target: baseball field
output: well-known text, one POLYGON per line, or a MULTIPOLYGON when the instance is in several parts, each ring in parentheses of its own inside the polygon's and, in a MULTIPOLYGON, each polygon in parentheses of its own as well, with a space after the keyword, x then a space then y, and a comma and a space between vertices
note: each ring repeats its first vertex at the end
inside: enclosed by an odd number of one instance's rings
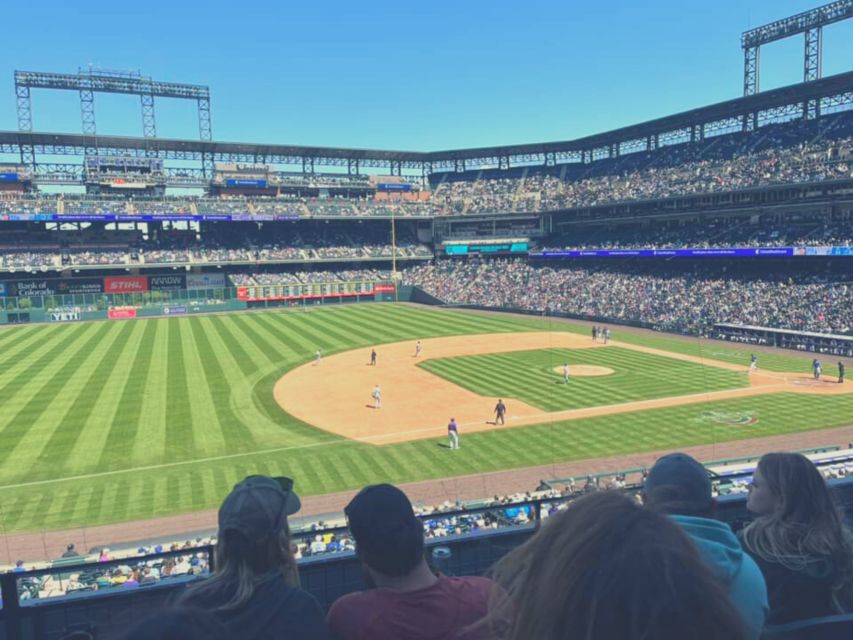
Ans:
POLYGON ((749 348, 614 329, 611 344, 593 343, 588 327, 559 321, 385 304, 365 304, 260 313, 18 327, 0 330, 0 528, 5 532, 61 529, 215 508, 234 483, 249 473, 292 476, 301 495, 314 495, 354 488, 378 481, 401 482, 446 477, 638 451, 666 449, 851 424, 853 413, 853 384, 835 385, 834 366, 822 382, 811 380, 808 354, 761 353, 759 373, 748 374, 749 348), (445 424, 452 415, 459 420, 462 448, 447 450, 445 424), (506 425, 492 425, 497 397, 507 404, 506 425), (371 391, 381 385, 382 408, 373 409, 371 391), (368 361, 373 347, 378 355, 375 368, 368 361), (415 357, 416 340, 422 340, 423 352, 415 357), (564 380, 563 365, 569 363, 570 376, 564 380))

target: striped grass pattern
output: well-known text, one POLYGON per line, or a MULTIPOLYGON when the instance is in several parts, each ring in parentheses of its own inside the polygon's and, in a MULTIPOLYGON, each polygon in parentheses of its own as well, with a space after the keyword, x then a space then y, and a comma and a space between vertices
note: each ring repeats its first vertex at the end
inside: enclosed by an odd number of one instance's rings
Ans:
POLYGON ((706 367, 693 363, 612 346, 593 349, 553 349, 468 356, 424 361, 419 366, 458 385, 485 396, 517 398, 546 411, 553 411, 622 403, 637 400, 676 396, 743 387, 748 385, 746 373, 706 367), (613 374, 599 377, 571 376, 571 368, 575 365, 595 365, 613 369, 613 374), (570 381, 565 385, 562 374, 553 370, 562 367, 563 363, 570 363, 570 381))
MULTIPOLYGON (((233 484, 249 473, 285 474, 295 478, 299 492, 308 495, 359 487, 377 481, 401 482, 518 467, 622 452, 675 447, 846 424, 853 413, 853 397, 763 396, 714 404, 714 409, 752 411, 760 416, 759 424, 740 428, 695 422, 705 408, 696 405, 462 436, 465 447, 451 455, 438 445, 445 437, 379 447, 357 443, 315 429, 286 415, 273 401, 272 385, 285 370, 309 360, 318 347, 324 354, 381 343, 443 335, 540 330, 550 327, 547 321, 416 308, 403 305, 375 304, 317 308, 308 313, 278 312, 10 328, 0 332, 0 533, 93 525, 216 507, 233 484)), ((557 322, 549 328, 584 332, 583 328, 557 322)))

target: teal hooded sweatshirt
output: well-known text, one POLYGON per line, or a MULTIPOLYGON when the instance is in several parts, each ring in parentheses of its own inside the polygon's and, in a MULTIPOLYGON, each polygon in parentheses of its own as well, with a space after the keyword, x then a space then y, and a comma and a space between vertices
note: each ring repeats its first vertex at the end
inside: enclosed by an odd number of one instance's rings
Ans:
POLYGON ((700 554, 706 564, 726 588, 733 604, 740 612, 747 628, 749 638, 758 639, 764 627, 768 611, 767 590, 765 580, 759 568, 752 558, 744 552, 739 540, 726 523, 713 519, 676 515, 671 518, 680 525, 695 543, 700 554))

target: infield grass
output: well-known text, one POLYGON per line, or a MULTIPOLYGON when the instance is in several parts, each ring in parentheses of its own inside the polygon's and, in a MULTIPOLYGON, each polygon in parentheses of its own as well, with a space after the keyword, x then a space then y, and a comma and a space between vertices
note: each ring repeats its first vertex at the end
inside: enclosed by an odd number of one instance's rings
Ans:
MULTIPOLYGON (((436 336, 549 329, 586 332, 583 327, 534 319, 465 313, 387 304, 314 308, 310 313, 280 312, 19 327, 0 330, 0 530, 7 532, 78 527, 217 507, 235 482, 251 472, 292 476, 301 494, 311 495, 359 487, 376 481, 404 482, 644 450, 661 449, 850 424, 853 395, 825 397, 778 394, 467 435, 463 432, 463 448, 451 455, 437 439, 374 447, 317 430, 290 417, 275 404, 271 388, 285 370, 309 360, 318 347, 325 354, 382 343, 436 336), (755 425, 737 427, 708 423, 701 416, 707 410, 750 412, 760 418, 755 425)), ((702 345, 669 339, 625 334, 624 339, 640 338, 650 346, 684 352, 702 345)), ((602 357, 625 350, 606 348, 602 357)))
POLYGON ((484 396, 517 398, 546 411, 553 411, 622 403, 631 401, 693 394, 748 386, 747 373, 709 367, 690 362, 613 346, 591 349, 550 349, 467 356, 423 361, 419 366, 456 384, 484 396), (570 374, 574 365, 594 365, 609 368, 614 372, 610 375, 585 377, 570 374), (567 361, 570 367, 569 383, 565 384, 562 374, 553 370, 560 367, 567 361))

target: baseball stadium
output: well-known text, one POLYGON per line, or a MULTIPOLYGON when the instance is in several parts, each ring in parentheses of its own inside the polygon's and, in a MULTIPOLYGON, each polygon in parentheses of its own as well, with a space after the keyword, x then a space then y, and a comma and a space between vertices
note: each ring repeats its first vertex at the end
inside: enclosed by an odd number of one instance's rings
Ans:
MULTIPOLYGON (((14 71, 17 129, 0 132, 0 639, 171 638, 145 618, 186 600, 197 638, 293 638, 850 638, 853 623, 853 390, 844 373, 853 363, 853 70, 822 75, 822 29, 853 17, 853 1, 841 0, 743 32, 743 95, 572 140, 421 152, 216 141, 210 87, 91 67, 74 72, 14 71), (623 553, 633 558, 613 571, 646 575, 652 592, 672 550, 692 543, 677 519, 706 512, 657 510, 656 475, 675 485, 697 466, 718 520, 762 583, 739 596, 714 582, 693 621, 709 620, 707 636, 660 632, 642 616, 614 615, 553 623, 522 595, 544 587, 545 566, 538 577, 518 568, 536 562, 537 545, 568 549, 594 530, 604 513, 619 511, 625 537, 603 550, 586 540, 575 558, 554 559, 574 592, 607 593, 605 583, 581 574, 582 557, 600 558, 591 573, 602 577, 623 553), (821 575, 834 599, 808 609, 770 567, 772 561, 749 545, 788 517, 757 506, 775 451, 807 464, 830 503, 817 517, 837 523, 840 550, 826 551, 841 577, 821 575), (251 546, 259 518, 246 504, 281 498, 273 537, 287 533, 285 579, 309 603, 279 616, 205 604, 227 575, 235 534, 251 546), (412 596, 431 579, 475 592, 494 580, 517 614, 503 636, 491 626, 495 590, 481 613, 455 612, 475 630, 402 630, 391 603, 428 607, 412 596), (405 515, 415 520, 424 584, 382 569, 399 541, 377 531, 402 498, 405 515), (759 49, 779 39, 805 39, 804 77, 798 83, 762 90, 759 49), (139 97, 143 136, 102 135, 96 129, 95 104, 106 94, 139 97), (82 133, 54 133, 33 107, 47 91, 79 94, 82 133), (198 140, 158 137, 154 100, 189 103, 198 119, 198 140), (646 526, 655 529, 648 545, 629 553, 620 547, 646 526), (362 620, 371 606, 383 611, 382 623, 362 620), (150 635, 122 635, 139 622, 150 635)), ((689 595, 677 586, 671 607, 690 612, 689 595)), ((671 562, 690 568, 699 549, 671 562)), ((716 580, 704 565, 690 580, 716 580)))

